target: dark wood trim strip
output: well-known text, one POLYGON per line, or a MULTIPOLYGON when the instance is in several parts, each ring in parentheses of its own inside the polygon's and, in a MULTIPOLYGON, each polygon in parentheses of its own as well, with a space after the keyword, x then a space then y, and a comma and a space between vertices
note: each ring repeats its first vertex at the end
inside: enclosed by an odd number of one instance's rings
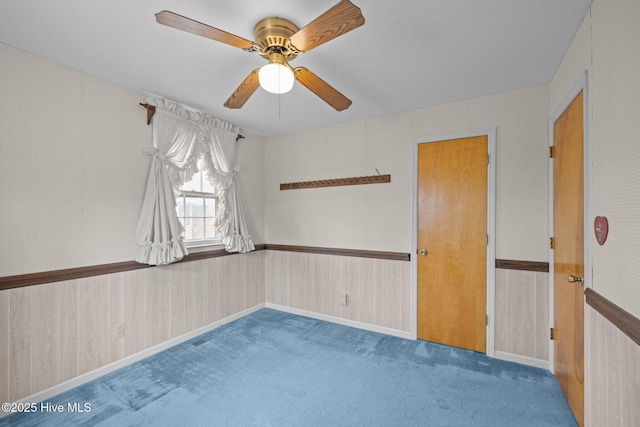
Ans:
MULTIPOLYGON (((32 273, 20 275, 0 277, 0 290, 43 284, 122 272, 153 267, 149 265, 138 263, 134 261, 121 262, 65 269, 32 273)), ((410 254, 405 253, 327 248, 300 246, 260 244, 255 246, 257 251, 269 249, 274 250, 299 252, 381 259, 406 261, 410 261, 410 254)), ((235 255, 222 249, 208 251, 198 252, 189 254, 179 262, 189 262, 224 256, 235 255)))
POLYGON ((636 343, 640 346, 640 320, 599 294, 591 288, 587 288, 585 291, 586 302, 595 310, 607 319, 636 343))
POLYGON ((540 272, 549 272, 549 262, 544 262, 522 261, 512 260, 496 259, 496 268, 505 269, 509 269, 529 271, 540 272))
MULTIPOLYGON (((228 252, 223 249, 218 249, 216 250, 204 251, 192 253, 188 255, 178 262, 187 262, 219 257, 226 256, 234 255, 238 255, 238 253, 232 253, 228 252)), ((255 251, 266 250, 266 244, 259 244, 255 246, 255 251)))
POLYGON ((286 251, 308 253, 328 255, 349 256, 353 257, 370 258, 404 261, 410 261, 410 254, 408 253, 391 252, 347 249, 302 246, 267 244, 265 249, 269 250, 286 251))
POLYGON ((35 285, 76 279, 138 269, 148 268, 148 265, 140 264, 133 261, 122 262, 72 268, 10 276, 0 277, 0 290, 16 288, 35 285))
MULTIPOLYGON (((138 263, 134 261, 126 261, 114 263, 73 268, 41 272, 10 276, 0 277, 0 290, 16 288, 35 285, 76 279, 128 271, 139 269, 154 267, 149 265, 138 263)), ((180 262, 188 262, 237 254, 227 252, 223 249, 214 250, 192 253, 183 258, 180 262)), ((265 250, 265 244, 256 245, 256 251, 265 250)))

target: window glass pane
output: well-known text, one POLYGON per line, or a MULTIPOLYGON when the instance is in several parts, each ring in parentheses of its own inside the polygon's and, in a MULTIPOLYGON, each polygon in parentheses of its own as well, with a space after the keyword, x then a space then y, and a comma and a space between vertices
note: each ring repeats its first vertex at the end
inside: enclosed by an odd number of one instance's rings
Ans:
POLYGON ((212 193, 216 193, 216 189, 215 188, 209 181, 207 174, 206 173, 203 175, 202 184, 202 192, 212 193))
POLYGON ((188 182, 183 184, 181 188, 182 188, 183 191, 202 191, 201 188, 202 172, 198 172, 193 175, 192 180, 188 182))
MULTIPOLYGON (((184 229, 184 240, 190 242, 215 239, 219 239, 218 233, 215 233, 214 229, 217 200, 215 187, 208 182, 207 172, 201 171, 194 174, 192 180, 182 185, 180 189, 185 192, 202 193, 206 193, 201 195, 190 195, 182 193, 176 196, 176 210, 180 221, 184 229)), ((203 163, 202 159, 198 161, 198 168, 202 170, 203 163)))
POLYGON ((204 239, 204 218, 185 218, 185 240, 200 240, 204 239))
POLYGON ((180 196, 179 195, 176 199, 177 204, 176 208, 177 210, 177 214, 180 218, 184 217, 184 197, 180 196))
POLYGON ((216 199, 212 198, 206 198, 205 201, 205 212, 204 216, 207 217, 215 217, 215 213, 216 199))
POLYGON ((213 218, 205 218, 205 238, 210 239, 217 237, 217 233, 215 231, 215 219, 213 218))
POLYGON ((180 218, 180 221, 183 226, 184 231, 183 234, 185 239, 189 239, 188 238, 191 234, 191 218, 180 218))
POLYGON ((185 197, 186 205, 185 216, 192 217, 204 217, 204 198, 200 197, 185 197))

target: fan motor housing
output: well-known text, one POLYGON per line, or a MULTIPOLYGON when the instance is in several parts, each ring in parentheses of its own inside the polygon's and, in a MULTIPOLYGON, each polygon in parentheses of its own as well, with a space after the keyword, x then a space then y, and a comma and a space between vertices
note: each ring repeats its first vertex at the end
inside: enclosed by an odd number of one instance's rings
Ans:
POLYGON ((270 54, 276 52, 281 53, 288 61, 298 56, 290 50, 286 42, 294 34, 299 30, 295 24, 283 18, 273 17, 261 20, 254 29, 255 43, 259 48, 259 52, 263 57, 268 58, 270 54))

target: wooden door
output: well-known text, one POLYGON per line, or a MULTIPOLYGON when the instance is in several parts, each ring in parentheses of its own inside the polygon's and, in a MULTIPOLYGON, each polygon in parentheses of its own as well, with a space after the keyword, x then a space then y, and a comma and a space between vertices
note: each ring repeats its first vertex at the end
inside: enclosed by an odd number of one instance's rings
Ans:
POLYGON ((482 352, 486 352, 486 294, 488 137, 476 137, 420 144, 418 152, 418 338, 482 352))
POLYGON ((584 274, 584 219, 583 148, 584 144, 583 125, 583 94, 581 92, 553 125, 553 213, 554 235, 553 239, 554 251, 554 368, 556 377, 579 424, 584 426, 584 289, 580 280, 584 274))

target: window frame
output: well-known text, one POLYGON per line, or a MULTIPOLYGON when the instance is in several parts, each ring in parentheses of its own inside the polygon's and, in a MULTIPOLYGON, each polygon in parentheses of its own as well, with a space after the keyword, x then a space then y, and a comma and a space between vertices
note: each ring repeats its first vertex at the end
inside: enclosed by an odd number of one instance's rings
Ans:
MULTIPOLYGON (((206 247, 223 245, 222 239, 219 235, 213 238, 195 239, 187 239, 186 234, 186 219, 201 219, 205 222, 214 218, 206 215, 206 203, 207 199, 214 200, 216 214, 219 205, 220 195, 216 192, 212 192, 189 190, 183 190, 183 187, 193 182, 196 174, 200 173, 200 180, 199 187, 202 191, 204 185, 203 181, 208 179, 207 171, 202 166, 202 158, 198 162, 198 172, 194 173, 194 177, 189 181, 182 184, 175 193, 176 197, 176 214, 184 230, 181 235, 185 245, 188 248, 206 247), (203 199, 203 216, 186 216, 187 211, 186 204, 189 197, 203 199), (181 202, 182 206, 183 215, 178 214, 181 202)), ((206 236, 206 226, 203 234, 206 236)))

